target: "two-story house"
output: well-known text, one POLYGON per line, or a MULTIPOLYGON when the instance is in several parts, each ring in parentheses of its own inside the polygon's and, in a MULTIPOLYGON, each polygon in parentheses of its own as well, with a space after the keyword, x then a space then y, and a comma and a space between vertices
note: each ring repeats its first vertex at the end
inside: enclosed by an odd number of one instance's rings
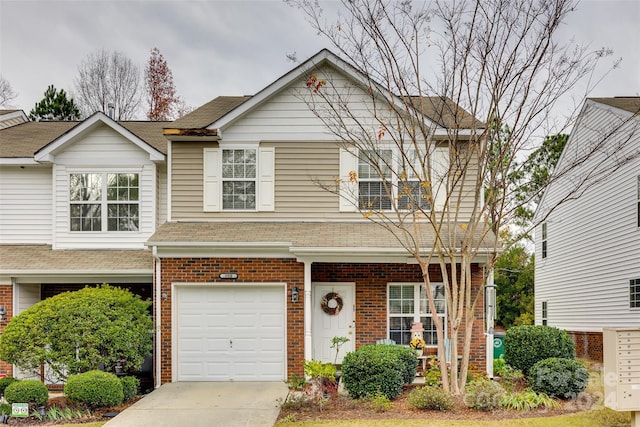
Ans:
POLYGON ((535 231, 535 323, 566 329, 574 340, 578 356, 602 361, 602 330, 607 327, 629 327, 640 328, 640 97, 587 98, 554 172, 558 177, 545 192, 535 215, 535 221, 539 223, 535 231))
MULTIPOLYGON (((336 336, 349 337, 336 360, 358 347, 386 338, 407 346, 413 322, 421 322, 430 352, 438 345, 432 316, 438 316, 448 329, 443 278, 436 260, 429 268, 429 277, 436 302, 436 314, 429 311, 422 269, 388 230, 364 217, 357 204, 379 202, 378 210, 393 202, 382 193, 383 177, 377 176, 361 157, 341 146, 303 98, 311 74, 338 82, 367 115, 372 113, 366 106, 368 81, 356 70, 325 49, 252 96, 218 97, 173 123, 115 122, 99 112, 82 122, 30 122, 0 130, 0 306, 7 307, 7 317, 57 292, 102 282, 127 286, 145 297, 152 297, 155 326, 154 370, 155 384, 177 381, 258 380, 281 381, 303 373, 303 360, 334 361, 336 355, 329 342, 336 336), (340 182, 348 183, 335 192, 326 189, 340 182), (350 182, 350 173, 358 171, 358 183, 350 182)), ((469 136, 473 118, 447 100, 424 98, 423 122, 432 138, 446 140, 452 110, 464 119, 457 133, 469 136)), ((478 368, 484 368, 483 300, 477 304, 471 361, 478 368)), ((461 200, 452 208, 461 224, 473 214, 475 187, 460 186, 461 200)), ((482 290, 486 258, 481 256, 473 262, 471 274, 474 293, 482 290)), ((420 224, 422 247, 431 249, 437 236, 426 222, 420 224)), ((451 158, 446 144, 439 144, 434 154, 438 169, 451 158)), ((436 192, 431 209, 440 213, 447 207, 442 192, 436 192)), ((385 152, 391 160, 397 154, 390 143, 385 152)))
MULTIPOLYGON (((6 313, 0 324, 0 333, 14 313, 19 313, 41 300, 65 291, 102 283, 126 287, 145 298, 152 299, 153 261, 145 242, 166 218, 166 140, 162 135, 163 122, 116 122, 100 112, 80 122, 19 122, 0 130, 0 305, 6 313)), ((12 374, 12 367, 0 363, 0 373, 12 374)))

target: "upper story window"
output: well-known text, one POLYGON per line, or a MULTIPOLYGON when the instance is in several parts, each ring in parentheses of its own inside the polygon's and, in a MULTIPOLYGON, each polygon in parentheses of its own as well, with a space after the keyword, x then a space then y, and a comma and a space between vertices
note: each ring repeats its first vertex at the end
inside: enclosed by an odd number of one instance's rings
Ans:
POLYGON ((223 149, 222 154, 222 207, 226 210, 256 210, 256 172, 257 168, 256 155, 256 149, 223 149))
MULTIPOLYGON (((416 283, 414 284, 389 284, 388 289, 389 333, 389 338, 401 345, 409 345, 411 338, 411 328, 414 321, 423 323, 425 343, 429 346, 437 346, 437 333, 428 301, 425 284, 416 283)), ((446 320, 445 313, 446 302, 444 284, 432 284, 431 288, 438 316, 444 325, 446 320)), ((445 324, 444 330, 448 329, 445 324)))
POLYGON ((139 175, 135 173, 72 173, 70 177, 70 231, 139 231, 139 175))
POLYGON ((275 211, 275 147, 260 147, 258 143, 241 146, 221 147, 206 147, 203 151, 203 211, 208 212, 231 211, 275 211))
POLYGON ((541 306, 541 322, 543 326, 546 326, 548 322, 548 302, 546 301, 542 301, 541 306))
MULTIPOLYGON (((409 150, 405 153, 407 158, 395 159, 393 150, 385 149, 375 153, 368 151, 360 153, 357 166, 358 178, 358 208, 362 210, 384 211, 392 209, 392 200, 396 200, 397 209, 401 210, 430 209, 430 204, 426 195, 426 191, 420 180, 419 173, 421 166, 415 150, 409 150)), ((401 157, 397 152, 395 157, 401 157)))
POLYGON ((640 278, 636 279, 630 279, 630 308, 640 308, 640 278))
POLYGON ((545 222, 541 224, 542 232, 542 249, 541 247, 542 253, 542 258, 546 258, 547 256, 547 223, 545 222))

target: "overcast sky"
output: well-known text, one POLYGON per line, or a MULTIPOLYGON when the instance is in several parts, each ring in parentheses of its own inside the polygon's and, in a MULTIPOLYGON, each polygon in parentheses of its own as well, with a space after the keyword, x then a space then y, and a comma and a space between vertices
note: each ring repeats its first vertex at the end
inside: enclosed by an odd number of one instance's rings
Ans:
MULTIPOLYGON (((220 95, 252 95, 282 75, 295 65, 285 58, 288 53, 296 53, 299 59, 306 59, 328 44, 312 30, 300 12, 277 0, 247 1, 114 1, 0 0, 0 73, 19 95, 13 106, 29 112, 50 84, 71 92, 79 63, 89 54, 101 49, 121 51, 143 70, 152 48, 157 47, 164 56, 173 74, 178 94, 189 104, 196 107, 220 95)), ((611 1, 603 0, 584 0, 562 30, 562 35, 596 48, 607 46, 614 50, 614 58, 623 58, 620 67, 609 75, 591 96, 640 95, 640 0, 611 1)), ((609 58, 604 65, 610 65, 614 60, 609 58)))

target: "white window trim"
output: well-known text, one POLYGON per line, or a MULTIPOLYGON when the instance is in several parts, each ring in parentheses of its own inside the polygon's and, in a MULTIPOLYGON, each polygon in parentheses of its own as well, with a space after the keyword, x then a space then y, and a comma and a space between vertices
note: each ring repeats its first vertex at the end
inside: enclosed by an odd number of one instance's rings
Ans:
POLYGON ((541 323, 543 326, 547 326, 548 322, 548 301, 546 300, 541 302, 541 323))
MULTIPOLYGON (((412 285, 414 288, 414 305, 413 322, 420 322, 420 317, 428 317, 428 314, 423 315, 419 313, 420 287, 425 285, 424 282, 389 282, 387 285, 386 295, 387 315, 386 319, 387 319, 386 333, 388 338, 390 337, 390 317, 410 317, 406 314, 394 314, 390 313, 389 295, 391 286, 403 286, 412 285)), ((445 342, 448 337, 447 324, 447 312, 446 299, 445 301, 445 308, 444 313, 436 315, 442 319, 444 331, 444 336, 445 342)), ((444 286, 444 282, 430 282, 431 287, 438 286, 444 286)), ((437 345, 427 345, 426 348, 437 348, 437 345)))
MULTIPOLYGON (((350 149, 340 148, 340 211, 345 212, 355 212, 361 210, 359 206, 359 187, 358 182, 351 181, 350 173, 354 172, 357 174, 358 170, 359 150, 352 148, 350 149)), ((434 199, 430 204, 430 210, 441 211, 444 207, 447 194, 447 179, 446 175, 449 167, 448 147, 436 145, 430 158, 432 162, 431 168, 431 172, 436 183, 432 187, 434 195, 434 199)), ((378 151, 391 150, 392 154, 392 165, 395 165, 395 170, 398 171, 401 164, 401 157, 398 148, 392 145, 383 144, 378 147, 378 151)), ((392 202, 398 200, 398 186, 399 180, 396 173, 392 173, 391 181, 392 189, 392 202)), ((377 180, 369 179, 362 180, 364 182, 382 182, 382 178, 377 180)), ((392 213, 393 209, 382 211, 392 213)), ((399 210, 404 212, 409 210, 399 210)))
POLYGON ((541 225, 541 259, 545 259, 548 258, 548 227, 547 222, 543 222, 541 225))
POLYGON ((221 144, 217 147, 204 147, 203 152, 203 212, 220 212, 233 213, 248 212, 275 211, 275 147, 265 147, 257 143, 245 143, 221 144), (223 209, 222 196, 223 183, 225 180, 222 176, 222 150, 238 150, 241 149, 256 149, 256 175, 255 182, 256 196, 255 209, 223 209))
POLYGON ((632 278, 634 279, 630 279, 629 286, 629 308, 632 312, 636 312, 640 311, 640 305, 639 305, 636 307, 631 307, 631 301, 632 303, 631 296, 631 291, 632 281, 640 281, 640 278, 632 278))
POLYGON ((67 185, 66 190, 66 219, 68 232, 75 234, 87 235, 96 234, 119 234, 130 235, 141 232, 142 222, 142 186, 143 174, 141 168, 95 168, 93 169, 68 169, 66 172, 67 185), (111 201, 107 200, 107 192, 108 180, 106 179, 108 174, 138 174, 138 201, 129 201, 125 204, 138 204, 138 231, 112 231, 108 230, 108 204, 119 204, 119 201, 111 201), (76 174, 92 174, 101 175, 101 201, 72 201, 70 197, 71 183, 71 175, 76 174), (77 204, 99 204, 101 207, 101 230, 82 231, 82 230, 77 231, 71 230, 71 206, 77 204))

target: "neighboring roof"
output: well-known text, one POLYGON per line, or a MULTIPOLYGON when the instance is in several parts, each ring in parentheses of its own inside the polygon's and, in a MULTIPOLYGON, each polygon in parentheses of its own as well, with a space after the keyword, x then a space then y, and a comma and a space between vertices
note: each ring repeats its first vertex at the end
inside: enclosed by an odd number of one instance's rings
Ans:
POLYGON ((439 125, 446 128, 467 129, 481 128, 485 126, 483 122, 477 119, 449 98, 445 97, 422 97, 416 96, 411 98, 413 107, 419 111, 425 116, 439 125))
POLYGON ((4 129, 13 126, 30 121, 23 110, 8 110, 0 110, 0 129, 4 129))
MULTIPOLYGON (((36 152, 73 129, 73 128, 83 122, 75 121, 41 121, 37 122, 28 122, 5 129, 0 130, 0 158, 24 158, 33 157, 36 152)), ((125 121, 118 123, 129 131, 161 153, 166 154, 167 141, 162 134, 162 128, 170 122, 159 122, 125 121)))
POLYGON ((640 97, 636 96, 626 96, 622 97, 600 98, 587 98, 593 101, 611 106, 625 110, 635 114, 640 112, 640 97))
POLYGON ((103 272, 107 274, 132 272, 137 274, 147 272, 152 275, 153 267, 153 262, 151 250, 52 250, 51 245, 0 245, 0 274, 16 274, 27 271, 32 274, 52 272, 65 273, 75 272, 80 273, 89 272, 94 273, 103 272))
POLYGON ((171 123, 171 128, 188 129, 205 128, 252 97, 252 96, 220 96, 194 110, 190 113, 171 123))
MULTIPOLYGON (((240 244, 246 245, 287 244, 294 252, 296 248, 316 248, 349 249, 364 248, 394 251, 403 249, 391 232, 381 225, 371 222, 226 222, 222 223, 210 222, 167 222, 160 226, 146 243, 151 246, 190 246, 240 244)), ((435 233, 430 224, 426 223, 420 226, 423 249, 432 247, 435 241, 435 233)), ((489 231, 482 242, 482 247, 493 248, 493 235, 489 231)), ((459 236, 463 234, 462 227, 459 236)))

